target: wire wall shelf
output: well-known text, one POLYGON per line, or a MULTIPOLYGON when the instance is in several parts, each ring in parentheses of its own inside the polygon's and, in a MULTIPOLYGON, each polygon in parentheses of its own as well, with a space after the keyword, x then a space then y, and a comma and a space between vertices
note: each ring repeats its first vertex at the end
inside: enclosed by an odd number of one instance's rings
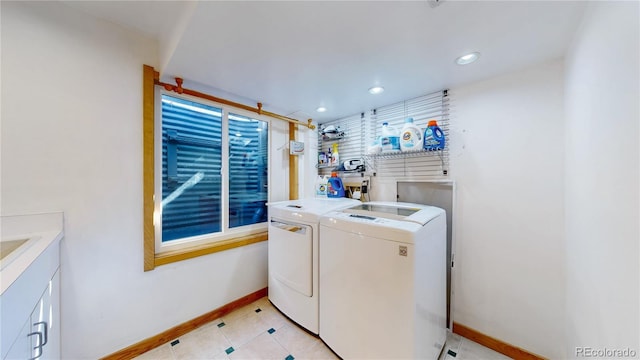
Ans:
POLYGON ((337 135, 334 137, 330 137, 326 135, 321 135, 320 139, 324 142, 340 141, 345 140, 345 135, 343 132, 341 135, 337 135))
POLYGON ((434 156, 438 156, 443 157, 444 150, 440 149, 438 150, 429 150, 407 151, 398 151, 386 152, 371 154, 364 155, 365 158, 370 159, 394 159, 411 157, 434 156))
POLYGON ((444 150, 422 150, 408 152, 398 151, 365 155, 364 158, 371 169, 375 169, 373 175, 385 177, 392 176, 402 176, 427 177, 432 178, 448 175, 448 153, 444 150))
MULTIPOLYGON (((445 138, 449 138, 449 123, 450 97, 447 89, 429 94, 340 119, 335 120, 319 125, 318 136, 318 146, 319 152, 329 152, 334 144, 339 144, 339 152, 341 162, 348 159, 361 158, 364 163, 363 175, 392 178, 407 177, 418 179, 431 179, 448 177, 449 159, 449 144, 448 140, 443 149, 435 150, 399 151, 370 153, 372 145, 381 135, 380 131, 383 123, 387 123, 398 130, 402 128, 406 118, 413 117, 415 126, 424 131, 430 121, 435 120, 444 134, 445 138)), ((320 175, 329 173, 335 167, 324 163, 318 163, 316 167, 320 175)))

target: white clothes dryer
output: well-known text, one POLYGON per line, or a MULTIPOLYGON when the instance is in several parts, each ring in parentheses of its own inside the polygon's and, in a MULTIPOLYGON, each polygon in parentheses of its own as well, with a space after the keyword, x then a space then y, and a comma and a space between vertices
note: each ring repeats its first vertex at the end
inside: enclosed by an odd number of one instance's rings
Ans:
POLYGON ((268 276, 268 296, 273 305, 295 322, 316 335, 319 331, 319 287, 318 283, 319 259, 319 221, 322 214, 339 209, 360 204, 358 200, 343 198, 312 198, 279 202, 269 204, 268 276))
POLYGON ((344 359, 437 359, 443 348, 446 340, 446 220, 445 211, 439 208, 420 204, 387 202, 367 202, 356 206, 325 214, 320 220, 320 337, 337 354, 344 359))

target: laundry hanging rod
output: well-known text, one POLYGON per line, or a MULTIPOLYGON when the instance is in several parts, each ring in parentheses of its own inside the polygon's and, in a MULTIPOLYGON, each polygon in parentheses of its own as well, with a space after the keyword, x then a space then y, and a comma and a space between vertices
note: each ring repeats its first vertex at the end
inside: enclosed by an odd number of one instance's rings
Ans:
POLYGON ((256 107, 246 105, 232 101, 207 94, 198 91, 187 89, 182 87, 183 79, 178 77, 175 77, 176 85, 162 82, 159 79, 159 73, 155 72, 154 84, 161 86, 166 90, 175 92, 179 94, 185 94, 212 101, 223 104, 232 106, 263 115, 306 127, 313 130, 317 127, 312 124, 312 119, 308 119, 306 124, 298 120, 282 115, 267 111, 262 110, 262 103, 258 102, 256 107))

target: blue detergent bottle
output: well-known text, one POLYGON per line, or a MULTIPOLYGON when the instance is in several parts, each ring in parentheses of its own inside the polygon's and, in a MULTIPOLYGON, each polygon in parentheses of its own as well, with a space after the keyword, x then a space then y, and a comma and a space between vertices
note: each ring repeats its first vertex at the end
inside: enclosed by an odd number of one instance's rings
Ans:
POLYGON ((445 147, 445 136, 441 129, 437 126, 437 121, 434 120, 430 120, 426 129, 424 133, 423 144, 423 148, 428 151, 443 150, 445 147))
POLYGON ((331 176, 328 180, 327 198, 334 198, 345 197, 345 191, 343 183, 340 177, 338 177, 336 172, 331 172, 331 176))

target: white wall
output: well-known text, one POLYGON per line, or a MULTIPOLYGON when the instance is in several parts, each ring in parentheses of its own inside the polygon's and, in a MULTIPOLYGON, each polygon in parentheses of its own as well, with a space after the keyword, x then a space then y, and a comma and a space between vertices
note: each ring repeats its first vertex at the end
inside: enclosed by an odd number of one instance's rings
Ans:
POLYGON ((62 244, 61 265, 62 293, 62 357, 68 359, 92 359, 103 356, 230 302, 267 285, 267 246, 265 242, 160 267, 150 272, 143 272, 142 175, 142 64, 157 65, 157 48, 155 42, 103 21, 97 20, 57 2, 2 2, 2 122, 1 145, 2 167, 1 211, 4 215, 59 210, 65 211, 65 237, 62 244))
POLYGON ((638 2, 592 2, 589 6, 567 58, 566 87, 566 181, 565 185, 566 221, 567 303, 567 356, 576 357, 576 347, 591 347, 597 349, 634 349, 640 356, 639 307, 639 210, 639 126, 640 8, 638 2))
POLYGON ((491 336, 549 358, 563 358, 563 328, 560 320, 564 315, 563 176, 564 161, 563 62, 555 61, 452 90, 451 151, 451 176, 456 182, 455 251, 453 320, 491 336))

